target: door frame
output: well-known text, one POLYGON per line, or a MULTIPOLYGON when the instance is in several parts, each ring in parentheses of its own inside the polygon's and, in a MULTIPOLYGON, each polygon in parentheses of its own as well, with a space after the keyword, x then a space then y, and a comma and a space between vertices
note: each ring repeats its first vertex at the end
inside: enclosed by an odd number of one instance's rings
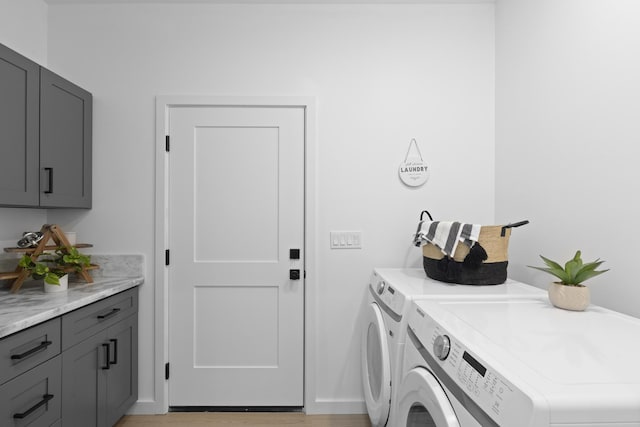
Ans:
POLYGON ((170 109, 189 106, 236 106, 259 107, 301 107, 305 110, 304 141, 304 244, 305 257, 304 270, 306 274, 304 281, 304 391, 303 402, 305 411, 314 412, 314 403, 316 378, 315 371, 315 345, 316 315, 315 311, 317 274, 317 252, 316 247, 317 235, 316 212, 317 185, 316 174, 317 153, 316 142, 316 99, 310 96, 208 96, 184 95, 158 95, 156 99, 156 125, 155 134, 156 158, 154 262, 154 385, 154 413, 167 413, 169 408, 168 382, 165 378, 165 364, 169 362, 168 293, 169 279, 168 268, 165 264, 165 250, 169 248, 169 219, 169 155, 165 149, 170 109))

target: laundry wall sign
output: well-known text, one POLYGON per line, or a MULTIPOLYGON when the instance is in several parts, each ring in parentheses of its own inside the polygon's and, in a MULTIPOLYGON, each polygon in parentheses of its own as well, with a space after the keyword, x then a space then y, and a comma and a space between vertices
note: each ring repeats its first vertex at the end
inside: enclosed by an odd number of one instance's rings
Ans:
POLYGON ((426 183, 429 177, 430 171, 422 156, 417 143, 415 139, 412 139, 410 143, 404 160, 400 165, 398 170, 401 181, 406 185, 410 187, 419 187, 426 183))

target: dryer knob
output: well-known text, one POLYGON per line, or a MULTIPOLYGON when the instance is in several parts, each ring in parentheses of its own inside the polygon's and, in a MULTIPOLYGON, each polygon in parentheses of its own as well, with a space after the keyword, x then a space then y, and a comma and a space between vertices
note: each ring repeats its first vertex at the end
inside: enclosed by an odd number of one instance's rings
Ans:
POLYGON ((377 293, 381 296, 384 291, 385 287, 385 283, 384 281, 380 281, 377 286, 377 293))
POLYGON ((450 340, 448 336, 444 335, 439 335, 435 340, 433 345, 433 349, 434 353, 439 360, 444 360, 448 357, 450 350, 450 340))

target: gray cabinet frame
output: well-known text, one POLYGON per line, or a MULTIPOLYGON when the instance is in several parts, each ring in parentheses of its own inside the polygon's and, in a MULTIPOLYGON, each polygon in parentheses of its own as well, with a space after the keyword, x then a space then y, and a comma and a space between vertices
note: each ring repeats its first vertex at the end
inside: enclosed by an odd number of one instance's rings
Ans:
POLYGON ((0 43, 0 206, 56 208, 92 208, 92 94, 5 46, 0 43))
POLYGON ((40 68, 37 64, 0 43, 0 204, 20 206, 38 206, 39 202, 39 79, 40 68))
POLYGON ((90 427, 114 426, 138 398, 138 288, 134 287, 4 338, 0 342, 0 367, 3 374, 0 378, 0 426, 15 427, 31 426, 90 427))
POLYGON ((40 163, 41 181, 39 202, 41 207, 50 207, 92 208, 92 94, 45 68, 41 68, 40 73, 40 163))
POLYGON ((63 377, 62 426, 102 427, 114 425, 137 399, 137 316, 132 316, 64 351, 63 353, 62 369, 63 377))
POLYGON ((62 321, 63 350, 62 357, 63 388, 62 413, 62 426, 102 427, 114 425, 137 399, 138 391, 138 344, 137 287, 64 315, 62 321), (98 316, 102 317, 102 327, 96 321, 98 316), (67 337, 76 337, 76 341, 69 341, 67 337))

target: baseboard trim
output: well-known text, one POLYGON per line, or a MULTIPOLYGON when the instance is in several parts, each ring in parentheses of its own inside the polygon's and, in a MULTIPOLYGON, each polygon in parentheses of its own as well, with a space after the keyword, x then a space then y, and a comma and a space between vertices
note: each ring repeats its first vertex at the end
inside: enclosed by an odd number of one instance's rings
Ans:
POLYGON ((150 415, 165 414, 166 410, 158 402, 150 400, 146 400, 144 401, 138 401, 127 411, 127 415, 150 415))
MULTIPOLYGON (((366 414, 367 412, 364 400, 317 399, 312 402, 308 402, 302 411, 310 415, 332 414, 339 415, 366 414)), ((167 413, 166 409, 156 401, 149 400, 138 401, 131 407, 127 413, 129 415, 150 415, 163 414, 167 413)))
POLYGON ((362 400, 347 400, 325 399, 317 399, 313 402, 308 402, 304 410, 309 415, 332 414, 339 415, 362 414, 367 414, 366 403, 362 400))

